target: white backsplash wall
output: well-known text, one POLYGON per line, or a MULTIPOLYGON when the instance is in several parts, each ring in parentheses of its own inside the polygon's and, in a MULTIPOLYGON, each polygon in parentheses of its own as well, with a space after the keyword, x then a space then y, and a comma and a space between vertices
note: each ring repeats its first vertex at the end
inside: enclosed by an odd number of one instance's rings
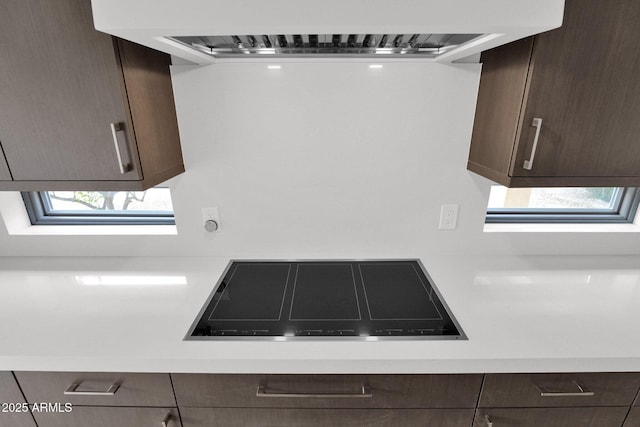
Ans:
POLYGON ((23 255, 135 255, 228 256, 236 258, 367 258, 424 256, 430 254, 552 253, 565 254, 640 254, 639 234, 567 233, 482 233, 490 182, 466 170, 466 166, 480 72, 480 64, 445 65, 411 62, 384 63, 382 69, 371 69, 368 62, 281 62, 281 69, 270 69, 263 63, 221 63, 201 68, 181 65, 173 67, 174 87, 186 172, 170 181, 178 228, 178 236, 9 236, 3 226, 0 232, 0 256, 23 255), (440 204, 460 204, 456 230, 438 230, 440 204), (222 231, 208 235, 202 228, 201 207, 219 207, 222 231))

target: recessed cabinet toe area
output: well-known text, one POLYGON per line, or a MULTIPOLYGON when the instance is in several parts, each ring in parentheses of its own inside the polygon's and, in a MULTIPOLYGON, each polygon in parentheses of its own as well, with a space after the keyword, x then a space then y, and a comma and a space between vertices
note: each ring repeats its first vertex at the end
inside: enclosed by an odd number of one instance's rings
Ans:
POLYGON ((640 109, 640 63, 637 59, 640 15, 640 3, 634 0, 607 2, 595 0, 566 0, 564 20, 561 28, 483 52, 481 59, 483 65, 468 165, 468 169, 506 186, 513 187, 584 186, 640 186, 640 145, 638 141, 640 126, 637 114, 640 109))
POLYGON ((460 374, 372 375, 199 374, 30 372, 1 372, 0 377, 0 397, 3 402, 21 402, 29 405, 29 411, 21 414, 0 412, 0 427, 146 426, 179 427, 253 427, 268 426, 291 427, 422 427, 427 426, 450 427, 640 427, 640 406, 637 401, 640 388, 640 373, 621 372, 613 373, 460 374), (70 411, 43 411, 33 407, 44 402, 70 404, 70 411))
POLYGON ((11 0, 3 3, 0 15, 0 37, 3 41, 0 57, 0 73, 3 77, 0 93, 0 190, 142 190, 162 182, 184 171, 169 66, 169 55, 94 30, 90 1, 76 0, 57 2, 37 0, 11 0))

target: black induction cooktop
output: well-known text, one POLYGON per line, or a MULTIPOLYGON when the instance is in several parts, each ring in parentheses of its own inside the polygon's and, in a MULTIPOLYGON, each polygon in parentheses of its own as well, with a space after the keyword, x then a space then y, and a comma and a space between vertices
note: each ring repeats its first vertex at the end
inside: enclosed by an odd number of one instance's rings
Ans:
POLYGON ((197 340, 220 339, 352 339, 371 340, 399 338, 467 339, 419 261, 415 260, 342 261, 232 261, 195 321, 186 338, 197 340))

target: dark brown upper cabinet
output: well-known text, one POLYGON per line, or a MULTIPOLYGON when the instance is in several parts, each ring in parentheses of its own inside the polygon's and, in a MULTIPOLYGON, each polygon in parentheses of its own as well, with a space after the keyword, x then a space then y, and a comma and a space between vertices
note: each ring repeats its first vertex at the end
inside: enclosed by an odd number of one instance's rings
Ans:
POLYGON ((8 0, 0 5, 0 112, 0 144, 6 158, 6 165, 0 165, 0 190, 21 190, 25 191, 75 189, 90 190, 142 190, 160 183, 184 171, 169 68, 170 56, 94 30, 90 0, 47 1, 43 0, 8 0))
POLYGON ((640 36, 640 2, 633 0, 606 2, 595 0, 566 0, 564 21, 561 28, 484 52, 481 58, 483 65, 468 165, 468 169, 508 187, 599 186, 640 186, 640 36))

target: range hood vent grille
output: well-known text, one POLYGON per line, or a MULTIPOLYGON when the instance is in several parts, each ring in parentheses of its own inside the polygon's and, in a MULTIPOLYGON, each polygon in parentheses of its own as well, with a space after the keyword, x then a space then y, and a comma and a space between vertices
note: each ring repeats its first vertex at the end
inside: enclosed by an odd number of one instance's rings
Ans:
POLYGON ((302 56, 317 56, 321 57, 336 56, 366 56, 373 57, 382 55, 403 56, 415 56, 427 58, 434 58, 440 55, 482 36, 482 34, 292 34, 265 35, 191 36, 177 36, 169 38, 215 57, 241 57, 271 55, 297 57, 302 56))

